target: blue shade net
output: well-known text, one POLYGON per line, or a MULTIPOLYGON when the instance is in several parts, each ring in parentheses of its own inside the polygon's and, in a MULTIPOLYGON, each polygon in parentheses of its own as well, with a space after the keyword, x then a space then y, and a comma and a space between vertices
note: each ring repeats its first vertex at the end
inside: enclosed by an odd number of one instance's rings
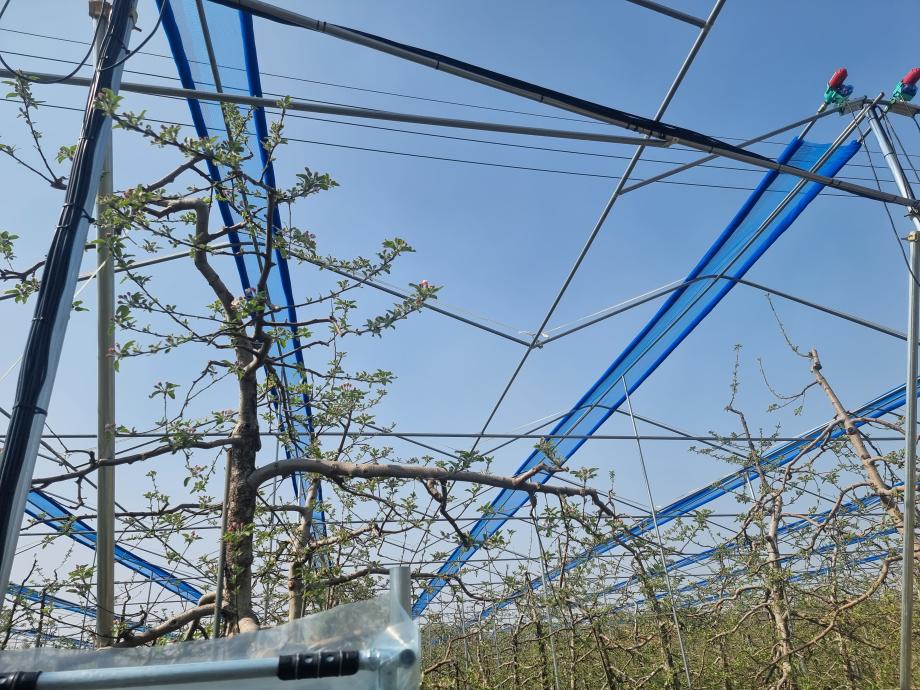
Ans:
MULTIPOLYGON (((667 571, 681 570, 709 560, 718 554, 729 555, 738 548, 739 542, 735 541, 669 562, 667 571)), ((828 510, 789 523, 777 529, 777 538, 782 539, 825 523, 832 513, 828 510)), ((808 556, 825 554, 842 545, 850 546, 859 544, 896 533, 896 527, 864 535, 853 536, 839 543, 834 541, 812 550, 808 556)), ((842 504, 834 514, 842 518, 861 510, 867 510, 878 506, 882 502, 879 496, 872 495, 842 504)), ((624 579, 599 592, 597 596, 615 593, 638 581, 637 575, 624 579)), ((681 592, 689 591, 719 579, 719 576, 702 579, 680 588, 681 592)), ((659 567, 650 571, 650 575, 660 574, 663 570, 659 567)), ((797 556, 786 556, 780 562, 793 561, 797 556)), ((748 569, 740 568, 730 575, 743 574, 748 569)))
MULTIPOLYGON (((184 88, 218 91, 262 97, 261 83, 251 15, 211 3, 204 3, 205 17, 217 67, 217 80, 212 71, 202 24, 195 3, 156 0, 163 9, 163 26, 184 88)), ((312 410, 306 392, 295 400, 275 389, 271 394, 283 432, 289 423, 293 446, 285 445, 287 459, 305 454, 312 434, 312 410)), ((252 156, 241 165, 245 173, 270 185, 275 184, 273 167, 262 144, 268 133, 264 109, 253 109, 248 145, 259 156, 252 156)), ((292 323, 298 323, 287 260, 283 254, 275 250, 276 270, 271 272, 267 287, 270 305, 284 310, 278 314, 292 323)), ((277 344, 274 355, 284 366, 274 367, 282 389, 287 390, 289 377, 300 377, 305 369, 300 340, 293 325, 292 336, 285 345, 277 344)), ((226 132, 223 112, 219 104, 190 99, 188 103, 197 134, 202 137, 218 135, 226 132)), ((260 270, 256 257, 250 254, 235 256, 241 284, 244 293, 257 282, 260 270)), ((320 507, 314 513, 311 528, 316 537, 325 537, 325 516, 321 509, 322 491, 320 486, 316 498, 320 507)), ((232 226, 239 220, 226 202, 217 200, 224 226, 232 226)), ((234 245, 251 248, 259 240, 245 233, 232 233, 229 238, 234 245)), ((295 492, 303 503, 307 492, 307 478, 297 474, 293 479, 295 492)), ((273 232, 281 228, 280 215, 276 207, 270 225, 273 232)), ((213 180, 220 179, 221 171, 209 163, 209 173, 213 180)))
MULTIPOLYGON (((33 490, 27 495, 26 513, 36 519, 42 520, 52 528, 68 536, 82 545, 95 549, 97 542, 97 535, 94 529, 84 521, 76 519, 74 515, 54 499, 42 492, 33 490)), ((114 557, 116 562, 142 575, 149 580, 191 602, 197 603, 203 593, 183 581, 165 569, 140 557, 123 547, 115 545, 114 557)))
MULTIPOLYGON (((811 553, 811 557, 837 552, 837 562, 832 565, 825 565, 806 569, 789 578, 789 582, 796 582, 830 573, 835 570, 849 569, 880 560, 890 555, 889 549, 868 553, 850 552, 842 551, 845 547, 856 546, 870 542, 874 542, 880 538, 897 534, 898 529, 893 527, 867 535, 856 536, 840 541, 832 541, 814 549, 811 553)), ((674 594, 688 594, 706 586, 726 582, 731 578, 749 573, 748 567, 740 567, 725 575, 716 575, 700 579, 682 586, 676 590, 674 594)), ((684 606, 708 603, 719 599, 721 595, 712 595, 698 600, 689 599, 680 604, 684 606)), ((796 557, 787 555, 777 562, 789 569, 796 557)), ((664 599, 669 594, 665 591, 655 593, 654 597, 659 600, 664 599)), ((796 526, 798 530, 814 526, 808 523, 796 526)), ((780 536, 790 535, 790 529, 778 531, 780 536)), ((647 601, 640 598, 634 603, 640 605, 647 601)), ((677 567, 677 563, 673 563, 669 569, 677 567)), ((633 602, 627 605, 632 608, 633 602)))
POLYGON ((35 629, 11 628, 12 635, 31 637, 44 642, 50 642, 58 646, 69 648, 75 648, 90 649, 94 646, 90 641, 77 640, 72 638, 41 632, 35 629))
POLYGON ((23 585, 16 585, 10 584, 7 589, 7 595, 12 598, 17 598, 40 604, 51 608, 75 613, 89 617, 94 618, 96 614, 95 608, 85 607, 47 593, 43 593, 23 585))
MULTIPOLYGON (((759 470, 755 464, 737 470, 673 502, 657 511, 658 525, 664 525, 725 495, 742 488, 749 482, 757 479, 759 470)), ((535 590, 558 577, 563 570, 568 571, 633 539, 653 531, 655 523, 650 517, 639 522, 626 532, 570 559, 563 566, 530 581, 531 589, 535 590)), ((764 455, 760 463, 761 471, 772 472, 795 460, 817 438, 824 433, 829 424, 825 423, 804 433, 796 440, 785 443, 764 455)), ((906 387, 902 385, 882 394, 853 412, 853 418, 862 418, 853 424, 858 427, 863 426, 868 420, 878 418, 903 406, 906 399, 906 387)), ((485 618, 505 607, 525 593, 525 588, 512 593, 500 602, 483 610, 481 617, 485 618)), ((699 557, 689 557, 669 567, 684 567, 712 555, 710 550, 699 557)), ((830 435, 831 439, 840 437, 843 432, 838 428, 830 435)), ((862 505, 872 505, 876 498, 862 499, 862 505)), ((786 529, 802 529, 804 524, 794 527, 792 522, 786 529)), ((622 588, 626 583, 615 585, 614 589, 622 588)), ((852 502, 851 509, 858 506, 859 502, 852 502)))
MULTIPOLYGON (((552 429, 554 459, 550 459, 540 450, 534 450, 515 473, 520 474, 543 465, 550 468, 569 459, 581 446, 624 402, 627 388, 631 394, 711 311, 734 286, 733 278, 741 278, 817 195, 823 187, 813 182, 806 183, 790 198, 800 178, 769 171, 730 223, 687 277, 685 286, 672 293, 646 326, 583 397, 552 429)), ((529 500, 527 493, 519 490, 502 490, 470 532, 472 546, 458 546, 439 570, 439 574, 456 574, 465 562, 529 500)), ((795 137, 778 158, 776 162, 811 170, 829 149, 828 144, 813 144, 795 137)), ((838 148, 816 171, 833 177, 859 149, 859 143, 854 142, 838 148)), ((413 607, 413 615, 420 615, 445 585, 445 579, 433 578, 413 607)), ((531 481, 545 484, 554 472, 545 467, 532 476, 531 481)))
MULTIPOLYGON (((889 551, 886 550, 854 558, 848 554, 846 559, 834 565, 828 565, 807 569, 790 577, 788 582, 793 583, 824 575, 836 570, 840 571, 843 567, 852 568, 881 560, 889 555, 889 551)), ((743 573, 745 569, 738 569, 724 578, 720 576, 709 578, 683 586, 676 591, 680 593, 688 593, 707 585, 716 583, 720 580, 743 573)), ((680 603, 681 607, 710 603, 719 599, 718 594, 694 601, 692 600, 680 603)), ((839 548, 843 545, 848 545, 850 541, 843 544, 835 543, 826 545, 819 550, 822 554, 839 548)), ((647 599, 639 599, 629 604, 628 608, 646 603, 647 599)), ((896 529, 892 528, 873 536, 881 536, 896 533, 896 529)), ((660 600, 667 596, 667 592, 657 592, 654 598, 660 600)), ((785 558, 781 560, 784 565, 788 564, 790 558, 785 558)), ((628 607, 624 606, 614 610, 621 610, 628 607)))

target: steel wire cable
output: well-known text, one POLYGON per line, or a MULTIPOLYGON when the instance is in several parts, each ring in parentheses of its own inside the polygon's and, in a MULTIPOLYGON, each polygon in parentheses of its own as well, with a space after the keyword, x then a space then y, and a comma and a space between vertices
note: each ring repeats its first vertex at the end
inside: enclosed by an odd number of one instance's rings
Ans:
MULTIPOLYGON (((592 120, 494 107, 457 101, 452 101, 396 92, 368 88, 334 82, 328 82, 261 70, 259 74, 263 76, 331 87, 443 104, 509 113, 541 118, 570 121, 586 124, 599 124, 592 120)), ((87 45, 84 41, 48 34, 0 27, 0 31, 79 45, 87 45)), ((173 56, 150 51, 134 51, 140 54, 164 59, 173 60, 173 56)), ((126 70, 138 74, 176 81, 175 77, 160 74, 126 70)), ((758 143, 779 146, 786 146, 787 142, 775 140, 765 140, 758 143)), ((218 63, 218 67, 245 72, 244 68, 218 63)), ((744 141, 742 137, 720 136, 721 139, 733 141, 744 141)), ((44 59, 65 62, 71 61, 39 56, 29 56, 44 59)), ((339 105, 354 105, 307 99, 301 99, 321 103, 331 103, 339 105)), ((189 60, 197 64, 209 64, 203 61, 189 60)), ((683 147, 671 147, 676 150, 690 150, 683 147)), ((920 131, 920 124, 913 115, 915 123, 920 131)), ((264 92, 269 95, 283 95, 270 92, 264 92)), ((920 154, 907 154, 913 157, 920 157, 920 154)), ((648 163, 654 159, 642 159, 648 163)))
MULTIPOLYGON (((78 71, 87 64, 93 52, 93 48, 100 35, 101 29, 105 23, 97 22, 93 35, 93 39, 89 44, 87 51, 82 59, 70 73, 62 77, 51 79, 39 79, 34 77, 30 77, 21 71, 14 68, 7 63, 3 56, 3 52, 0 52, 0 63, 8 70, 16 74, 26 81, 39 84, 55 84, 63 82, 77 74, 78 71)), ((12 1, 6 0, 0 10, 0 22, 12 1)))
POLYGON ((162 23, 166 2, 161 7, 156 21, 154 26, 148 34, 135 49, 131 50, 127 46, 123 46, 127 52, 125 56, 111 65, 106 66, 109 70, 123 65, 136 55, 140 53, 142 49, 156 34, 162 23))
MULTIPOLYGON (((913 271, 901 237, 898 231, 890 209, 888 203, 881 203, 888 220, 892 235, 899 250, 907 271, 915 283, 920 284, 920 278, 913 271)), ((867 158, 874 176, 877 188, 881 190, 881 182, 875 173, 876 167, 872 160, 872 156, 869 151, 868 147, 864 147, 867 158)), ((860 127, 860 132, 862 137, 862 128, 860 127)))
MULTIPOLYGON (((295 137, 285 137, 291 142, 381 154, 469 165, 602 179, 618 180, 619 176, 592 172, 494 162, 418 153, 406 151, 354 145, 295 137)), ((561 153, 620 159, 627 157, 611 154, 602 154, 547 147, 541 147, 422 132, 340 121, 330 119, 287 113, 288 117, 395 132, 478 143, 561 153)), ((745 191, 752 191, 755 187, 701 182, 669 180, 658 180, 657 183, 679 186, 745 191)), ((744 168, 702 163, 699 167, 747 172, 758 172, 744 168)), ((152 118, 147 119, 152 123, 192 127, 188 123, 152 118)), ((874 178, 839 175, 840 179, 860 181, 878 181, 878 177, 873 168, 874 178)), ((43 107, 82 112, 79 108, 50 103, 42 103, 43 107)), ((824 196, 858 198, 851 194, 843 192, 825 191, 824 196)), ((679 164, 680 162, 661 159, 643 159, 644 163, 679 164)), ((635 182, 642 182, 643 178, 631 177, 635 182)), ((858 167, 871 167, 866 164, 858 167)))
MULTIPOLYGON (((421 131, 356 122, 352 122, 288 112, 286 118, 301 119, 389 132, 506 147, 592 157, 622 160, 628 160, 629 156, 617 154, 607 154, 589 151, 530 145, 421 131)), ((730 165, 704 163, 695 167, 757 173, 756 169, 730 165)), ((76 64, 73 60, 12 51, 6 53, 30 58, 69 64, 76 64)), ((136 70, 125 70, 133 74, 176 81, 176 77, 159 73, 136 70)), ((643 158, 641 162, 658 164, 679 165, 684 161, 655 158, 643 158)), ((296 97, 300 101, 357 107, 351 104, 296 97)), ((871 181, 872 178, 840 175, 839 179, 858 181, 871 181)), ((265 95, 283 97, 290 95, 265 91, 265 95)), ((670 149, 677 151, 693 151, 683 147, 674 146, 670 149)), ((783 142, 764 141, 758 143, 766 143, 779 145, 783 142)), ((173 100, 182 100, 172 96, 159 96, 173 100)), ((850 164, 855 167, 869 167, 863 164, 850 164)), ((905 154, 912 158, 920 156, 920 154, 905 154)), ((721 137, 727 139, 744 140, 736 137, 721 137)), ((207 87, 212 85, 202 81, 207 87)), ((324 143, 309 141, 305 143, 324 143)))
POLYGON ((896 129, 887 116, 882 119, 883 125, 894 138, 902 155, 905 159, 912 172, 914 173, 915 181, 920 185, 920 174, 914 165, 910 155, 909 155, 898 134, 896 129))

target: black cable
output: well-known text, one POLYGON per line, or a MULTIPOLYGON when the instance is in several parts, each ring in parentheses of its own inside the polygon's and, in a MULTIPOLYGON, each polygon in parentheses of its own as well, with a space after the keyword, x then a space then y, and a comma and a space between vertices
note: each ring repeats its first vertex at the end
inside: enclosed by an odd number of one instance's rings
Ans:
MULTIPOLYGON (((461 102, 368 88, 332 82, 328 82, 289 75, 261 71, 262 76, 363 92, 442 104, 548 119, 576 122, 584 124, 597 124, 587 119, 537 113, 461 102)), ((46 34, 0 27, 0 31, 76 44, 85 45, 84 41, 46 34)), ((149 51, 140 53, 145 55, 174 61, 173 56, 155 52, 149 51)), ((219 68, 245 72, 245 68, 217 63, 219 68)), ((190 63, 205 65, 210 64, 203 61, 189 59, 190 63)))
MULTIPOLYGON (((70 309, 65 299, 68 294, 70 267, 74 256, 82 253, 86 229, 79 229, 86 217, 86 205, 92 202, 91 193, 95 181, 92 174, 95 157, 102 154, 97 144, 109 119, 104 112, 92 106, 92 98, 103 89, 114 86, 114 69, 97 69, 90 88, 80 137, 74 154, 72 171, 60 217, 48 253, 41 280, 42 288, 38 295, 34 314, 26 343, 11 416, 8 427, 0 469, 0 554, 7 553, 10 538, 15 539, 14 525, 18 526, 22 509, 24 473, 32 471, 34 459, 33 429, 37 417, 44 417, 48 412, 39 406, 49 378, 56 373, 56 362, 52 365, 52 343, 59 330, 56 326, 62 309, 70 309)), ((100 64, 113 63, 123 49, 122 42, 129 25, 132 3, 125 0, 113 5, 110 22, 103 38, 100 64)), ((5 580, 12 563, 3 563, 0 579, 5 580)))
MULTIPOLYGON (((578 122, 584 124, 598 124, 592 120, 554 115, 543 114, 426 97, 409 94, 367 88, 333 82, 329 82, 264 71, 259 72, 263 76, 331 87, 416 100, 542 118, 578 122)), ((300 115, 289 113, 288 116, 393 131, 446 138, 452 137, 408 130, 404 130, 300 115)), ((84 41, 58 36, 27 31, 0 27, 1 31, 80 45, 86 45, 84 41)), ((151 51, 145 52, 140 50, 150 37, 131 54, 140 54, 174 61, 172 56, 151 51)), ((73 61, 37 55, 7 51, 8 53, 39 59, 73 64, 73 61)), ((298 100, 348 107, 366 107, 352 104, 298 97, 298 100)), ((177 77, 135 70, 124 70, 129 73, 177 81, 177 77)), ((458 139, 490 144, 510 146, 522 146, 500 142, 454 137, 458 139)), ((601 154, 548 148, 544 150, 605 157, 601 154)), ((788 142, 772 140, 762 140, 759 144, 786 146, 788 142)), ((245 72, 245 68, 217 63, 218 67, 231 70, 245 72)), ((283 97, 292 95, 266 91, 263 95, 283 97)), ((740 137, 721 136, 722 139, 733 141, 745 141, 740 137)), ((746 171, 750 169, 730 166, 721 166, 725 169, 746 171)), ((643 158, 645 162, 675 163, 672 161, 661 161, 643 158)), ((190 63, 209 65, 207 62, 189 59, 190 63)), ((671 147, 675 150, 694 151, 684 147, 671 147)), ((868 167, 870 166, 850 162, 853 167, 868 167)), ((606 157, 628 159, 628 156, 615 156, 611 155, 606 157)), ((909 158, 920 157, 920 154, 906 154, 909 158)), ((920 123, 912 116, 920 131, 920 123)), ((699 167, 720 167, 712 164, 699 167)), ((869 179, 844 177, 840 179, 869 179)), ((203 85, 214 86, 203 81, 203 85)))
MULTIPOLYGON (((620 178, 616 175, 531 166, 527 166, 449 157, 337 143, 286 136, 285 139, 290 142, 323 146, 374 153, 469 165, 573 176, 616 180, 620 178)), ((669 180, 657 180, 656 184, 743 191, 753 191, 755 187, 710 183, 669 180)), ((192 128, 192 124, 154 118, 145 118, 151 123, 182 126, 192 128)), ((824 190, 822 196, 856 199, 860 198, 851 194, 824 190)), ((80 108, 43 102, 42 107, 82 112, 80 108)), ((641 178, 630 178, 637 182, 642 182, 641 178)), ((211 128, 217 131, 224 131, 218 128, 211 128)))
MULTIPOLYGON (((113 64, 106 67, 109 69, 114 69, 126 63, 131 58, 141 52, 143 48, 153 37, 157 32, 161 25, 167 3, 163 2, 160 8, 157 20, 153 28, 135 49, 129 51, 124 57, 113 64)), ((123 46, 126 51, 128 46, 123 46)))
MULTIPOLYGON (((28 76, 23 72, 14 68, 8 64, 0 52, 0 63, 8 70, 17 74, 22 78, 33 83, 42 84, 54 84, 61 83, 72 77, 87 64, 99 35, 100 30, 104 22, 97 20, 93 38, 85 55, 72 72, 62 77, 46 80, 28 76)), ((126 55, 112 64, 107 66, 107 69, 114 69, 124 64, 131 58, 139 53, 155 35, 161 25, 164 13, 165 3, 161 7, 157 20, 153 28, 140 44, 134 50, 128 50, 126 55)), ((0 20, 1 20, 12 0, 5 0, 4 4, 0 11, 0 20)), ((8 29, 2 29, 6 31, 13 31, 8 29)), ((122 47, 127 51, 127 46, 122 47)))
MULTIPOLYGON (((90 42, 89 47, 83 58, 74 70, 65 76, 53 79, 44 80, 28 76, 20 70, 15 69, 7 63, 3 57, 3 53, 0 51, 0 62, 7 70, 16 74, 22 79, 33 83, 42 84, 55 84, 63 82, 72 77, 87 63, 93 51, 93 47, 98 39, 102 22, 97 22, 93 37, 93 41, 90 42)), ((0 10, 0 21, 11 3, 11 0, 6 0, 0 10)))

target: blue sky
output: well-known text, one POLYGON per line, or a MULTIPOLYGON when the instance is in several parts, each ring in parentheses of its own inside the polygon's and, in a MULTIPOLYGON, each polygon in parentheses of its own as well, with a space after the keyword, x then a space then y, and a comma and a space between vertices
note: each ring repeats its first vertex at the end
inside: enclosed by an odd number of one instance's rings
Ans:
MULTIPOLYGON (((417 249, 387 280, 401 286, 424 279, 443 286, 441 303, 521 333, 537 328, 615 183, 615 179, 418 158, 357 148, 610 176, 621 173, 630 147, 396 126, 400 129, 567 150, 554 152, 431 137, 298 118, 289 122, 288 135, 315 143, 293 142, 276 169, 283 180, 305 167, 330 173, 342 186, 305 204, 295 221, 315 232, 325 252, 372 253, 381 238, 398 234, 417 249)), ((652 116, 695 36, 696 29, 620 1, 573 3, 279 2, 294 10, 432 50, 626 111, 652 116)), ((906 1, 867 6, 858 2, 746 2, 729 0, 664 120, 722 138, 748 138, 815 112, 830 73, 845 64, 857 95, 890 92, 899 77, 920 60, 909 41, 887 40, 898 27, 916 22, 916 8, 906 1)), ((760 173, 725 161, 734 169, 702 168, 674 179, 708 186, 658 184, 629 195, 618 203, 550 324, 552 329, 686 275, 760 179, 760 173)), ((724 411, 736 343, 744 345, 741 400, 755 426, 795 434, 831 417, 827 402, 812 393, 801 416, 765 412, 771 397, 761 381, 757 357, 779 390, 791 391, 808 382, 807 365, 787 350, 761 292, 737 287, 633 397, 635 410, 696 433, 735 431, 735 420, 724 411)), ((323 36, 256 20, 264 91, 367 107, 541 126, 608 129, 572 121, 574 116, 323 36), (372 93, 367 89, 531 113, 527 115, 372 93)), ((902 330, 907 316, 905 268, 882 207, 874 202, 823 193, 748 275, 752 279, 902 330)), ((379 412, 380 420, 410 431, 478 432, 521 355, 521 347, 429 312, 413 318, 384 339, 353 344, 352 367, 383 366, 399 378, 379 412)), ((559 341, 533 355, 490 428, 503 432, 569 408, 627 344, 658 306, 653 302, 559 341)), ((845 404, 853 407, 904 381, 903 342, 787 303, 776 302, 791 334, 802 347, 816 347, 845 404)), ((92 312, 73 317, 49 419, 56 431, 91 433, 95 426, 95 338, 92 312)), ((22 260, 41 258, 55 225, 62 196, 0 158, 2 228, 22 236, 22 260)), ((689 452, 683 443, 649 443, 644 449, 657 502, 663 503, 724 473, 725 468, 689 452)), ((18 0, 3 18, 3 27, 87 41, 92 31, 82 2, 18 0)), ((119 423, 141 425, 155 413, 145 392, 163 376, 163 364, 152 361, 125 365, 118 384, 119 423)), ((616 470, 621 493, 642 500, 634 443, 597 441, 580 450, 573 465, 616 470)), ((117 187, 157 178, 171 161, 120 132, 115 138, 117 187)), ((1 50, 78 60, 84 46, 0 31, 1 50)), ((21 351, 32 307, 0 302, 7 333, 3 372, 21 351)), ((39 113, 50 149, 75 140, 81 119, 78 112, 44 109, 39 113)), ((168 293, 193 298, 206 295, 195 276, 173 263, 154 272, 168 293)), ((174 83, 175 69, 169 60, 139 54, 124 79, 174 83)), ((128 95, 125 107, 148 110, 150 116, 189 122, 185 103, 128 95)), ((37 96, 51 104, 82 107, 84 90, 66 86, 35 87, 37 96)), ((13 105, 0 108, 1 141, 28 147, 13 105)), ((510 473, 530 451, 523 440, 497 454, 495 470, 510 473)), ((809 139, 831 142, 847 121, 834 115, 816 126, 809 139)), ((920 150, 919 128, 900 117, 896 124, 908 151, 920 150)), ((318 279, 309 268, 294 274, 295 295, 314 292, 318 279)), ((66 65, 9 54, 13 64, 58 72, 66 65)), ((843 172, 873 185, 864 152, 843 172)), ((687 161, 688 152, 660 149, 645 154, 656 161, 687 161)), ((152 0, 140 0, 140 28, 149 31, 155 18, 152 0)), ((12 405, 16 371, 0 383, 0 401, 12 405)), ((710 10, 706 2, 671 3, 702 17, 710 10)), ((662 171, 666 164, 640 163, 636 177, 662 171)), ((613 419, 604 431, 627 434, 627 421, 613 419)), ((156 35, 146 50, 167 54, 165 40, 156 35)), ((892 209, 899 234, 910 229, 899 209, 892 209)), ((128 496, 137 488, 121 473, 119 493, 128 496)), ((773 142, 755 149, 775 157, 781 147, 773 142)), ((190 372, 201 363, 183 359, 174 366, 190 372)), ((467 442, 447 439, 442 446, 462 449, 467 442)), ((385 304, 368 292, 368 304, 385 304)), ((94 287, 84 297, 92 308, 94 287)))

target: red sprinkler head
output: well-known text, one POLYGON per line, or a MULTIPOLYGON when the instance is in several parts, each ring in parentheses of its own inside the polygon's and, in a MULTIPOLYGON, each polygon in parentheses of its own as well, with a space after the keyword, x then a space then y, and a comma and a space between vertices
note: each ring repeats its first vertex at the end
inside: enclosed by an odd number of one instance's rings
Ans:
POLYGON ((828 87, 834 90, 836 90, 843 86, 848 74, 846 67, 842 67, 836 70, 828 82, 828 87))
POLYGON ((916 85, 920 79, 920 67, 911 69, 902 79, 901 82, 906 85, 911 86, 916 85))

